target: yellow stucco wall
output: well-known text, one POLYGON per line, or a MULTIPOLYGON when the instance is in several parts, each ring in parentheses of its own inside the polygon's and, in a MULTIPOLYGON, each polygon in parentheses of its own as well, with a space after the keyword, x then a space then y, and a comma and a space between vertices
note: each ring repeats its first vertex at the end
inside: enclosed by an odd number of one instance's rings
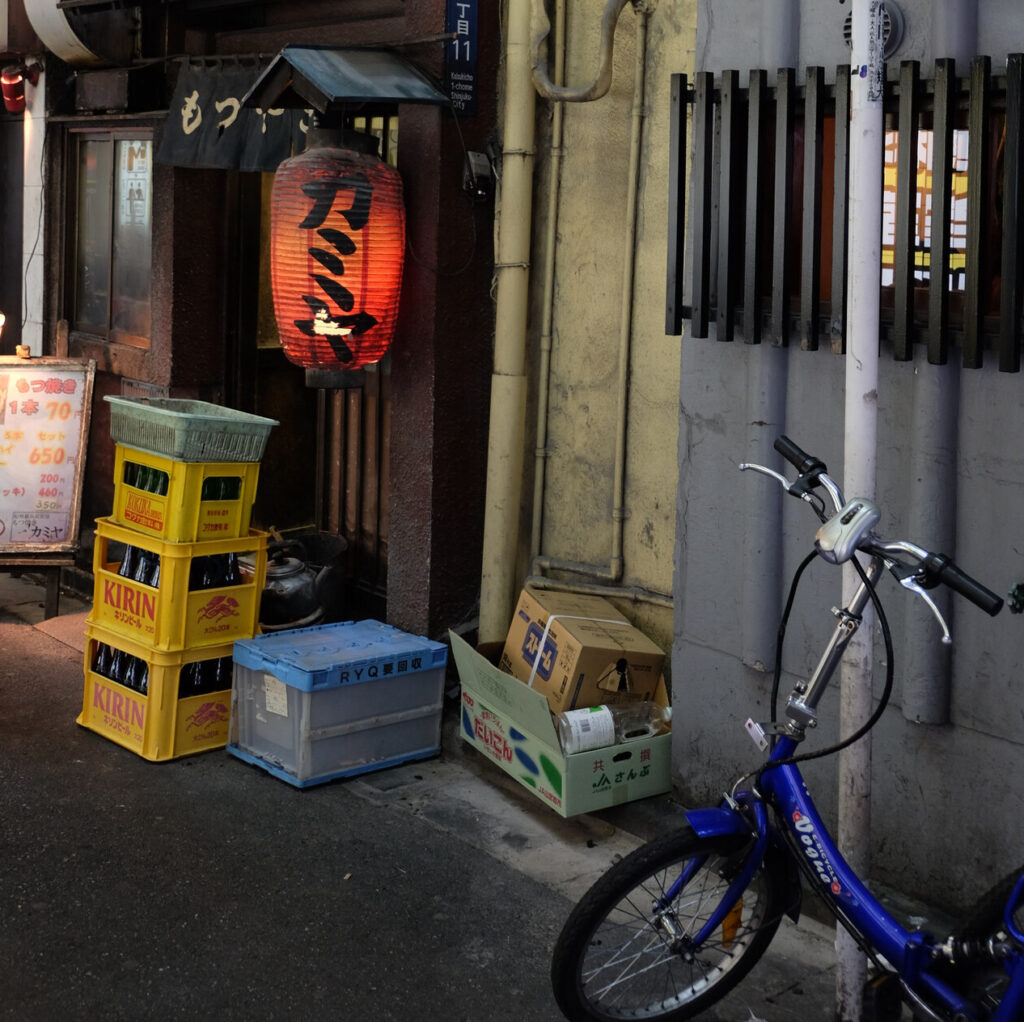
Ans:
MULTIPOLYGON (((550 394, 541 556, 608 567, 612 550, 613 471, 615 455, 628 208, 633 199, 629 188, 630 143, 638 44, 638 13, 627 3, 616 27, 612 87, 605 97, 589 103, 565 103, 555 265, 550 394)), ((669 85, 672 72, 692 73, 696 14, 695 0, 660 0, 647 4, 644 111, 638 173, 635 271, 631 322, 623 541, 623 585, 671 595, 676 512, 679 362, 680 338, 664 335, 665 273, 668 195, 669 85)), ((551 140, 552 102, 538 97, 530 314, 531 404, 526 427, 534 439, 542 309, 544 239, 552 177, 551 140)), ((567 0, 565 84, 585 86, 595 78, 599 60, 602 5, 598 0, 567 0)), ((668 651, 672 640, 672 610, 649 602, 615 601, 632 620, 668 651)), ((527 448, 524 495, 528 507, 533 496, 534 445, 527 448)), ((587 582, 587 576, 552 573, 556 577, 587 582)))

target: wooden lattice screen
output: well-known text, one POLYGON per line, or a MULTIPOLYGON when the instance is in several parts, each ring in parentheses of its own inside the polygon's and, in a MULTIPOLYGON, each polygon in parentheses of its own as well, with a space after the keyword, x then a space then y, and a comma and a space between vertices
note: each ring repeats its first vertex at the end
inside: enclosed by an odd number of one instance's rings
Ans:
MULTIPOLYGON (((845 351, 850 90, 850 69, 838 67, 834 84, 826 84, 823 68, 811 67, 798 88, 794 69, 780 69, 772 86, 764 70, 751 71, 744 89, 736 71, 697 73, 691 88, 685 75, 672 75, 666 333, 680 335, 685 318, 694 337, 706 337, 713 321, 718 339, 785 345, 798 339, 801 347, 813 351, 824 339, 837 354, 845 351), (689 305, 685 305, 686 145, 691 137, 689 305)), ((1019 372, 1024 298, 1024 54, 1009 55, 1004 74, 993 76, 990 57, 975 58, 967 78, 957 78, 952 60, 937 60, 932 80, 921 79, 918 62, 903 62, 886 89, 880 337, 888 339, 895 359, 912 360, 917 345, 926 349, 928 362, 944 365, 956 345, 966 367, 981 367, 986 348, 996 353, 1000 371, 1019 372)))

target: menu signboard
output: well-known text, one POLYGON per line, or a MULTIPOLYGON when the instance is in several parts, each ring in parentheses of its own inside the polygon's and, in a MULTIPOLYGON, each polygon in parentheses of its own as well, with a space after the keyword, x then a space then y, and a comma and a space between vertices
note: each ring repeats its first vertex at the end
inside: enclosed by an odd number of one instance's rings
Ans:
POLYGON ((78 545, 82 482, 90 417, 95 363, 43 357, 30 359, 0 357, 0 564, 7 555, 73 551, 78 545))

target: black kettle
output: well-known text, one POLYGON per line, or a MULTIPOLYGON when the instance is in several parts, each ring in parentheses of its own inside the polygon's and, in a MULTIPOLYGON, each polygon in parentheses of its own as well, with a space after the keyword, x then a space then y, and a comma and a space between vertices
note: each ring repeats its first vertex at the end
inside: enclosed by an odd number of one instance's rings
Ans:
POLYGON ((322 568, 318 573, 308 565, 305 547, 298 540, 282 540, 269 543, 268 550, 266 582, 261 598, 259 618, 261 629, 266 632, 305 627, 320 623, 325 612, 319 593, 319 587, 328 568, 322 568))

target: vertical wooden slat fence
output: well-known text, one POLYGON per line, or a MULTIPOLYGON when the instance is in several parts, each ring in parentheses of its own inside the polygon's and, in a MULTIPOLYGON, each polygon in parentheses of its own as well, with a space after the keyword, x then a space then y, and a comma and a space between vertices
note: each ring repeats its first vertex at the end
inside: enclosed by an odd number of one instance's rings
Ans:
POLYGON ((917 62, 906 62, 901 67, 899 106, 899 144, 897 160, 896 221, 894 252, 894 316, 892 336, 894 358, 905 361, 912 359, 914 336, 914 305, 916 258, 914 242, 914 229, 917 204, 917 182, 919 91, 919 66, 917 62))
POLYGON ((669 192, 668 215, 668 252, 666 272, 666 335, 681 334, 684 315, 683 302, 683 284, 685 261, 685 221, 687 174, 687 115, 688 111, 687 78, 685 74, 672 74, 670 88, 669 192))
POLYGON ((739 77, 737 71, 725 71, 721 79, 720 154, 719 160, 718 265, 716 298, 717 306, 717 335, 720 340, 733 341, 736 309, 737 305, 734 284, 736 275, 732 262, 731 238, 734 232, 734 218, 738 216, 735 182, 739 175, 735 163, 738 157, 738 134, 740 123, 740 111, 739 77))
POLYGON ((760 297, 763 285, 761 250, 765 224, 759 215, 762 180, 766 170, 763 141, 767 116, 768 85, 765 70, 751 72, 748 91, 747 171, 745 217, 743 334, 749 343, 760 343, 762 334, 760 306, 760 297))
POLYGON ((788 345, 790 331, 790 294, 792 233, 790 229, 793 204, 793 173, 795 105, 795 74, 792 69, 780 69, 775 90, 775 133, 773 246, 770 333, 771 342, 778 346, 788 345))
POLYGON ((801 240, 802 262, 800 296, 800 331, 801 347, 805 350, 817 350, 819 341, 821 251, 822 244, 823 146, 825 87, 824 70, 820 67, 808 69, 805 87, 804 122, 804 154, 802 230, 801 240))
MULTIPOLYGON (((933 104, 933 141, 932 214, 933 222, 949 224, 951 216, 954 105, 956 85, 953 60, 943 59, 936 62, 933 104)), ((950 263, 951 243, 949 232, 943 230, 933 233, 930 252, 931 266, 940 268, 943 272, 931 273, 929 278, 928 361, 934 364, 947 364, 949 348, 949 275, 946 271, 950 263)))
POLYGON ((714 193, 712 179, 713 165, 715 108, 713 100, 713 75, 707 71, 696 75, 694 94, 694 152, 692 174, 692 208, 694 212, 693 245, 693 278, 691 324, 697 336, 706 337, 709 324, 711 228, 714 193))
MULTIPOLYGON (((847 173, 833 173, 832 260, 830 318, 831 350, 837 354, 845 354, 845 331, 847 304, 847 252, 849 184, 847 173)), ((833 163, 836 168, 848 167, 849 153, 851 99, 851 69, 847 66, 840 66, 837 70, 834 103, 834 142, 833 163)))
MULTIPOLYGON (((825 336, 834 353, 845 351, 850 97, 850 68, 840 66, 829 85, 823 68, 809 67, 799 88, 794 69, 780 69, 772 86, 764 69, 751 70, 745 88, 737 71, 697 73, 691 90, 684 75, 673 76, 666 332, 680 334, 686 318, 693 337, 707 337, 713 321, 718 340, 785 345, 795 335, 804 350, 815 350, 825 336), (692 124, 690 263, 684 278, 686 135, 692 124), (690 280, 690 307, 686 306, 685 280, 690 280)), ((932 78, 924 79, 916 62, 904 62, 889 75, 885 113, 895 156, 886 185, 892 217, 886 229, 879 338, 889 341, 894 359, 911 360, 923 353, 931 363, 944 364, 956 346, 965 367, 982 367, 986 349, 995 352, 1000 371, 1019 372, 1024 291, 1024 54, 1007 57, 1005 73, 993 75, 991 57, 975 58, 966 77, 957 78, 952 60, 936 60, 932 78)))
POLYGON ((982 366, 982 286, 984 279, 982 271, 986 259, 985 244, 985 211, 988 195, 988 130, 990 119, 990 58, 982 57, 974 60, 971 67, 968 122, 969 138, 974 143, 969 146, 970 165, 968 176, 967 215, 967 253, 964 319, 963 360, 966 367, 977 368, 982 366))
POLYGON ((1016 54, 1008 58, 1006 89, 1006 133, 1004 145, 1005 167, 1002 216, 1003 232, 1001 255, 1001 270, 999 366, 1001 371, 1016 372, 1020 370, 1021 336, 1021 322, 1024 311, 1024 165, 1024 124, 1024 55, 1016 54))

